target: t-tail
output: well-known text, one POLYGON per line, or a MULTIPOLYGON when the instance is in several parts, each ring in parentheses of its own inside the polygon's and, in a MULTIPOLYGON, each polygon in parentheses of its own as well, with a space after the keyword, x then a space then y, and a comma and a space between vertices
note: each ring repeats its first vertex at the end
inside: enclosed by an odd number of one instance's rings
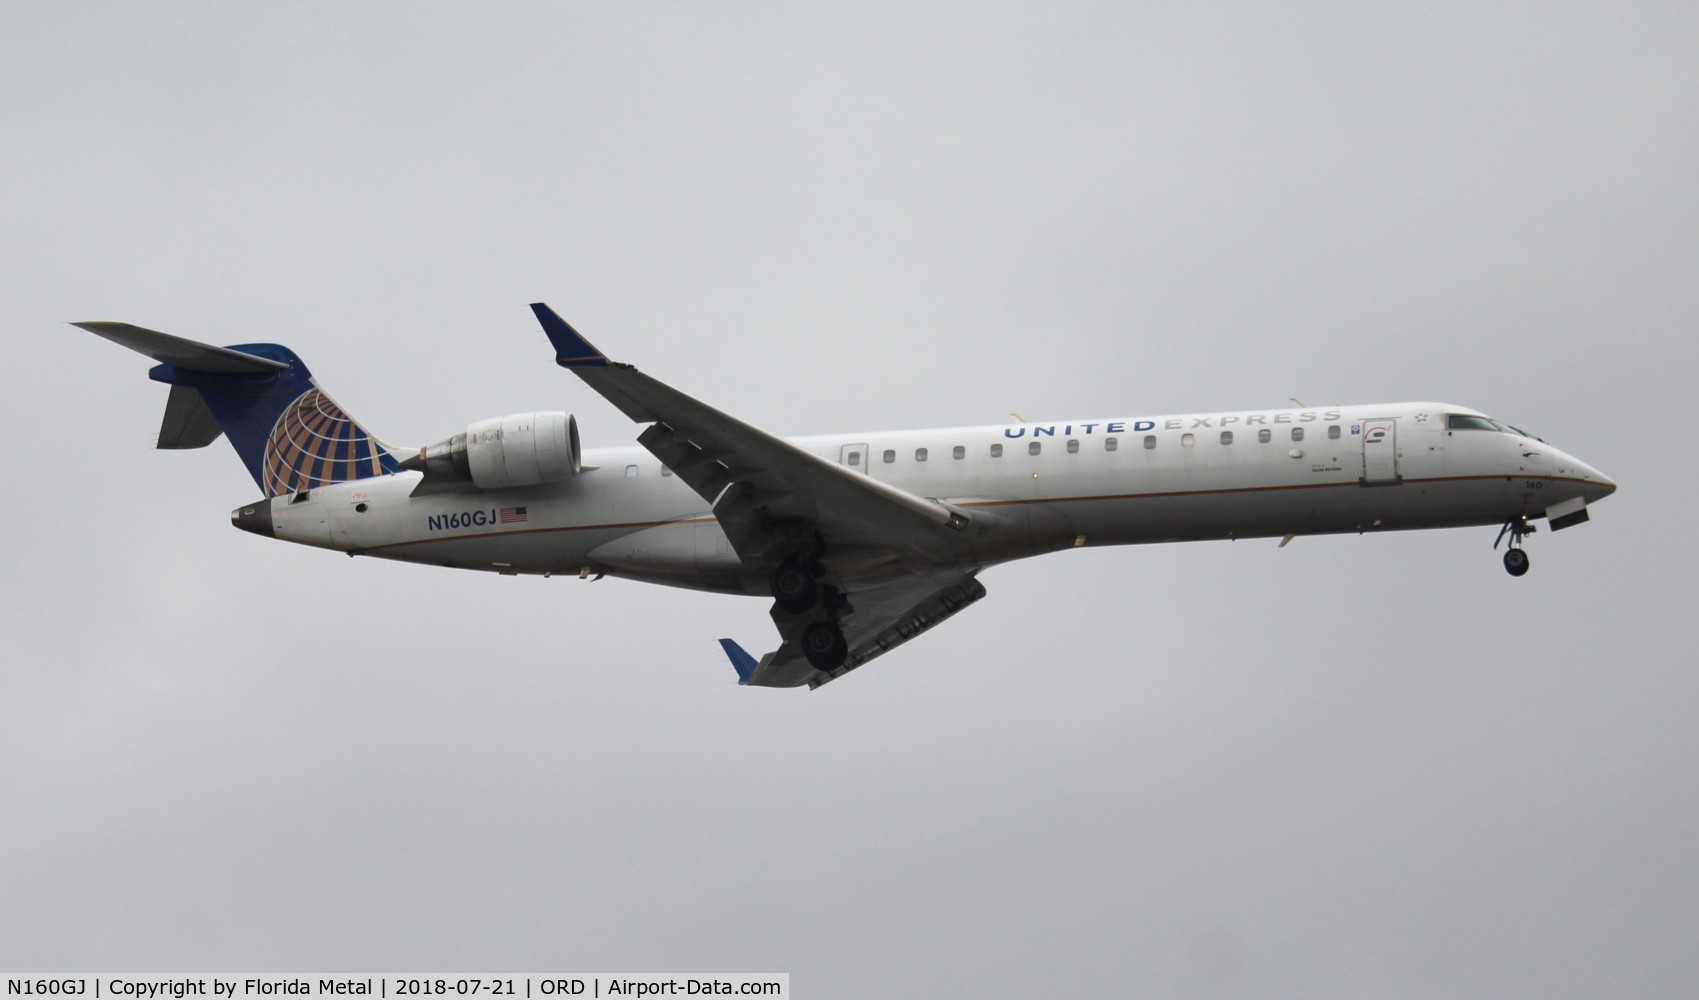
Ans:
POLYGON ((72 324, 159 361, 148 376, 171 386, 157 446, 163 449, 200 448, 226 435, 266 497, 297 493, 325 485, 368 478, 401 470, 392 449, 367 431, 320 388, 301 359, 285 346, 261 343, 217 347, 122 323, 84 322, 72 324))

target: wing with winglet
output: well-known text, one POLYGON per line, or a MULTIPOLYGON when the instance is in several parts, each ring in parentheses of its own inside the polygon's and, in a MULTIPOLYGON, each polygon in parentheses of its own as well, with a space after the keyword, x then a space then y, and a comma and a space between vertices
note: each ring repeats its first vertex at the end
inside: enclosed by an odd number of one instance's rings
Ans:
POLYGON ((984 595, 984 587, 960 567, 968 514, 939 500, 919 497, 846 468, 730 416, 627 365, 611 361, 543 303, 530 306, 556 349, 556 360, 636 422, 651 424, 637 440, 708 503, 746 568, 753 572, 769 572, 796 556, 799 543, 818 544, 829 561, 838 553, 854 552, 860 565, 883 564, 882 574, 848 586, 828 615, 842 634, 841 663, 828 669, 817 669, 803 650, 803 632, 822 615, 774 607, 773 616, 784 642, 758 662, 729 639, 722 641, 742 683, 758 686, 818 686, 912 638, 984 595))
POLYGON ((854 592, 850 597, 851 609, 840 622, 848 650, 842 666, 823 671, 811 665, 802 649, 802 624, 775 614, 775 622, 785 640, 779 649, 762 657, 758 663, 728 638, 721 640, 743 684, 774 687, 819 686, 845 674, 942 622, 987 594, 983 584, 960 569, 945 569, 919 574, 901 582, 854 592))

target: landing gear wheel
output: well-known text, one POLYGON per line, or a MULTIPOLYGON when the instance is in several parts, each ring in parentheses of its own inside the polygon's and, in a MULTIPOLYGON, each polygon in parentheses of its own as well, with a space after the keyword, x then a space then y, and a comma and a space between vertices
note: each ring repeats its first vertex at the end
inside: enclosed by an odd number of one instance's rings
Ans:
POLYGON ((1536 532, 1538 527, 1528 521, 1526 514, 1506 522, 1496 538, 1493 546, 1495 551, 1508 534, 1509 545, 1503 557, 1504 566, 1507 572, 1514 577, 1520 577, 1526 574, 1530 567, 1530 559, 1522 548, 1524 538, 1536 532))
POLYGON ((801 644, 806 657, 813 668, 824 671, 831 671, 842 665, 847 658, 847 643, 836 623, 828 621, 817 621, 808 625, 802 633, 801 644))
POLYGON ((781 610, 793 614, 799 614, 812 608, 818 600, 819 590, 815 576, 810 567, 793 560, 788 560, 780 565, 772 577, 771 588, 773 595, 781 610))

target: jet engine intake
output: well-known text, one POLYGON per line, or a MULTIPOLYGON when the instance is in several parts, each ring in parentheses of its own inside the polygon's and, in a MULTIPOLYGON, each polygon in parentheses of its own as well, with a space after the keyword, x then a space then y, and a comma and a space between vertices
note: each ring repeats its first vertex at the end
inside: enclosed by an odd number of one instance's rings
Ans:
POLYGON ((469 425, 468 429, 401 462, 403 467, 423 471, 428 479, 470 482, 479 489, 499 489, 559 481, 578 474, 582 470, 580 440, 574 416, 563 412, 545 411, 510 415, 482 420, 469 425))

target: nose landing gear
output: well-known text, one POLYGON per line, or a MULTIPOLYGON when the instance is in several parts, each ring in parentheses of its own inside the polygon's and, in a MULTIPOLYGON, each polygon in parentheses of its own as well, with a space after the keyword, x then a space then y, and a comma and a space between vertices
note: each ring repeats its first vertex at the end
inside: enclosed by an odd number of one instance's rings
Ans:
POLYGON ((1530 569, 1530 560, 1523 548, 1524 536, 1537 532, 1537 527, 1528 521, 1526 516, 1519 516, 1506 523, 1495 540, 1495 551, 1508 534, 1510 540, 1509 545, 1503 557, 1503 561, 1506 571, 1514 577, 1524 576, 1530 569))

